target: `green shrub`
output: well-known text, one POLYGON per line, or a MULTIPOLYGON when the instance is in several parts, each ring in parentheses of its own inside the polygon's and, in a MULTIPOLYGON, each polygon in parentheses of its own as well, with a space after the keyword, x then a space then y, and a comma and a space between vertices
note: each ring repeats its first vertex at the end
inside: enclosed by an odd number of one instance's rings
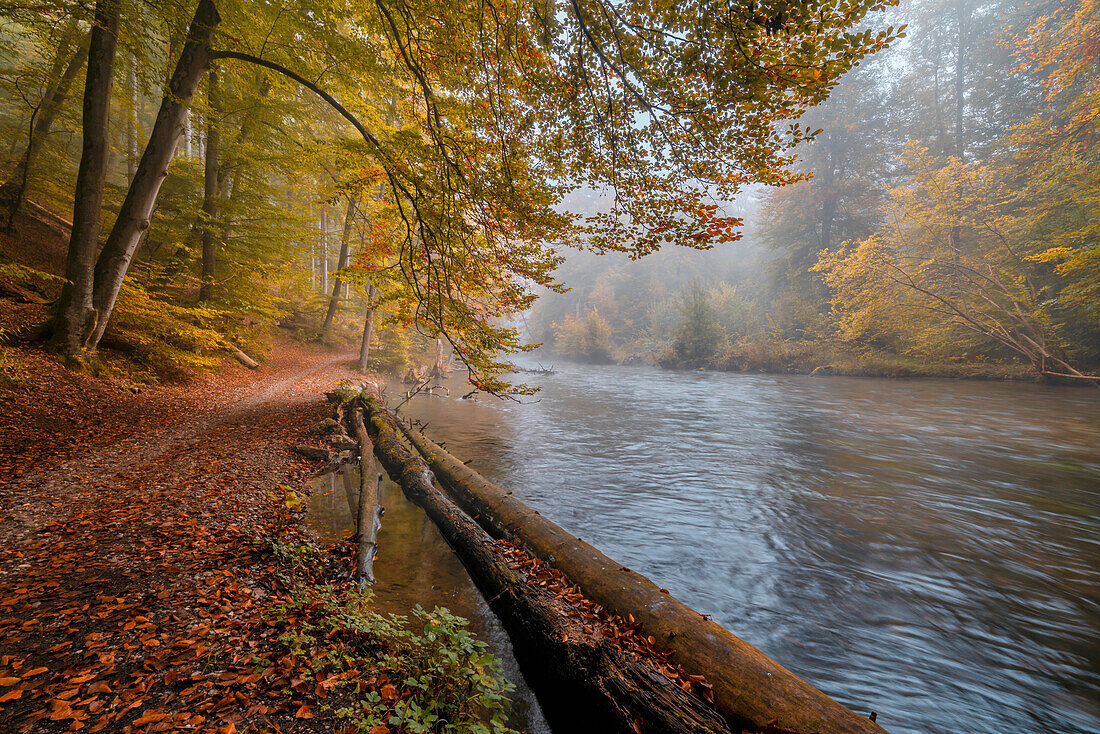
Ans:
POLYGON ((607 320, 594 310, 580 320, 569 314, 564 320, 553 324, 556 336, 555 348, 563 356, 585 362, 599 364, 612 362, 611 352, 613 347, 611 327, 607 320))
POLYGON ((702 285, 695 283, 681 299, 680 308, 680 319, 677 325, 676 336, 673 348, 678 358, 687 365, 698 365, 710 359, 714 354, 722 335, 710 294, 702 285))
POLYGON ((439 607, 430 612, 417 605, 412 614, 423 624, 421 633, 402 632, 389 640, 396 650, 383 661, 390 671, 404 676, 400 683, 413 694, 407 700, 399 701, 384 723, 418 734, 432 732, 451 734, 507 734, 506 713, 510 705, 507 695, 514 687, 502 677, 498 663, 485 644, 469 633, 467 620, 439 607))

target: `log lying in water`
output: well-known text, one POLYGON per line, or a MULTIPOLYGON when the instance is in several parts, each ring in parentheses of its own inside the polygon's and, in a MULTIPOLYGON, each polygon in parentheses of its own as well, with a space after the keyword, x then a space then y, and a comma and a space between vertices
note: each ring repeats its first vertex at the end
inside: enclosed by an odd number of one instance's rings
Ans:
POLYGON ((572 614, 565 600, 548 589, 527 582, 496 541, 434 486, 428 466, 407 447, 392 416, 376 401, 368 401, 369 430, 374 440, 374 449, 384 468, 400 485, 407 498, 424 509, 462 561, 494 611, 506 626, 526 671, 538 674, 540 698, 550 696, 552 705, 545 706, 546 714, 566 731, 640 733, 731 733, 726 721, 706 701, 672 682, 648 661, 625 653, 609 639, 596 639, 585 631, 585 623, 572 614))
MULTIPOLYGON (((716 708, 735 726, 762 729, 777 719, 780 726, 806 732, 880 734, 885 730, 870 720, 846 708, 703 615, 680 602, 645 577, 617 563, 592 546, 571 535, 471 469, 416 430, 401 424, 402 431, 428 462, 436 476, 460 506, 496 537, 521 540, 538 556, 576 582, 587 596, 623 617, 632 615, 659 646, 673 650, 676 661, 691 673, 702 674, 712 684, 716 708)), ((384 410, 377 401, 373 401, 372 411, 384 410)))
POLYGON ((375 466, 373 445, 364 424, 362 410, 356 409, 353 414, 353 421, 361 459, 359 496, 357 506, 357 542, 358 546, 356 571, 360 584, 367 582, 374 583, 373 562, 377 549, 377 533, 380 527, 382 509, 375 479, 375 466))

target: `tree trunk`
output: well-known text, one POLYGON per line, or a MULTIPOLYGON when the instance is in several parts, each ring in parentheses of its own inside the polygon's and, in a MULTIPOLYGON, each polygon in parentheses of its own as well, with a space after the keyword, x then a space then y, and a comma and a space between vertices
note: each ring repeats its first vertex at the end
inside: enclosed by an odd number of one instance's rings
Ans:
POLYGON ((109 118, 120 11, 120 0, 97 0, 88 49, 88 65, 83 102, 83 148, 75 187, 73 220, 66 265, 66 282, 61 295, 54 341, 68 358, 80 356, 87 345, 87 337, 96 320, 93 299, 93 271, 102 220, 101 213, 109 155, 109 118))
POLYGON ((965 77, 966 57, 968 53, 968 41, 969 17, 972 11, 969 4, 970 0, 956 0, 957 26, 958 32, 955 65, 955 126, 956 130, 955 141, 955 155, 959 158, 960 162, 964 162, 965 145, 964 124, 965 94, 965 77))
POLYGON ((593 634, 586 628, 587 620, 559 594, 527 581, 526 574, 482 528, 433 486, 429 468, 403 444, 393 418, 373 399, 368 399, 370 431, 374 440, 374 451, 391 477, 397 481, 408 499, 423 508, 439 529, 508 631, 526 676, 534 685, 555 730, 628 734, 639 732, 686 733, 726 733, 732 731, 726 721, 702 698, 674 683, 648 659, 627 654, 610 638, 593 634))
POLYGON ((94 349, 102 337, 134 254, 149 224, 153 208, 182 131, 185 114, 199 80, 211 63, 211 41, 220 17, 212 0, 200 0, 182 52, 171 79, 134 179, 131 183, 117 218, 95 267, 94 306, 100 316, 88 344, 94 349))
POLYGON ((190 110, 186 109, 183 114, 182 127, 182 136, 184 153, 184 157, 188 158, 192 157, 192 126, 190 116, 190 110))
POLYGON ((445 357, 442 336, 437 336, 436 341, 435 358, 431 373, 432 377, 438 380, 445 379, 447 375, 448 361, 445 357))
POLYGON ((374 302, 375 290, 373 285, 368 285, 368 302, 367 311, 360 351, 358 365, 358 369, 362 372, 366 372, 370 348, 370 343, 373 335, 375 312, 374 302))
POLYGON ((127 113, 126 143, 127 147, 127 183, 132 182, 136 174, 138 162, 138 128, 138 109, 139 99, 137 85, 136 71, 137 61, 136 56, 131 56, 128 68, 128 84, 130 88, 130 107, 127 113))
MULTIPOLYGON (((772 720, 798 731, 826 734, 882 734, 883 730, 870 720, 847 709, 720 626, 658 588, 651 580, 622 566, 592 546, 571 535, 478 474, 418 432, 402 424, 403 431, 461 507, 496 537, 514 538, 526 544, 533 553, 571 578, 589 598, 624 617, 632 615, 658 646, 674 650, 676 661, 691 673, 702 674, 713 687, 715 705, 731 723, 762 729, 772 720)), ((369 402, 373 415, 389 415, 377 401, 369 402)))
POLYGON ((325 293, 328 289, 328 242, 329 220, 327 206, 322 207, 320 229, 320 290, 325 293))
POLYGON ((357 554, 356 573, 360 584, 374 582, 373 569, 373 562, 377 549, 377 532, 380 526, 382 509, 377 490, 378 484, 375 480, 376 473, 373 444, 364 425, 362 409, 355 409, 352 414, 356 437, 360 453, 360 484, 356 518, 357 528, 357 554))
MULTIPOLYGON (((7 202, 8 210, 6 227, 9 232, 24 200, 30 172, 59 112, 67 97, 72 84, 88 56, 89 51, 88 40, 81 40, 65 65, 63 49, 69 44, 64 43, 58 53, 57 61, 48 78, 49 85, 33 117, 33 124, 26 148, 11 176, 0 188, 0 198, 7 202)), ((75 34, 75 26, 68 35, 75 34)))
MULTIPOLYGON (((222 207, 221 216, 220 236, 223 242, 227 241, 232 224, 229 216, 238 195, 242 166, 241 161, 242 155, 240 151, 246 145, 257 125, 255 116, 249 115, 244 119, 239 132, 226 149, 227 165, 219 162, 216 187, 222 201, 226 202, 226 206, 222 207)), ((188 233, 186 242, 178 248, 155 281, 154 289, 165 289, 187 268, 201 229, 201 223, 197 220, 188 233)), ((270 85, 265 79, 261 84, 259 94, 260 99, 266 99, 270 91, 270 85)))
POLYGON ((211 299, 216 277, 217 235, 218 229, 215 222, 218 214, 219 180, 219 152, 220 133, 219 129, 220 99, 218 84, 217 70, 215 66, 209 72, 208 102, 210 109, 207 127, 207 138, 204 156, 205 161, 202 236, 202 280, 199 292, 199 302, 211 299))
MULTIPOLYGON (((338 261, 337 271, 344 269, 348 263, 350 247, 350 236, 357 205, 357 197, 350 197, 344 224, 338 261)), ((334 279, 332 293, 328 307, 321 329, 320 335, 322 339, 326 336, 336 312, 339 302, 344 298, 345 285, 338 274, 334 279)))

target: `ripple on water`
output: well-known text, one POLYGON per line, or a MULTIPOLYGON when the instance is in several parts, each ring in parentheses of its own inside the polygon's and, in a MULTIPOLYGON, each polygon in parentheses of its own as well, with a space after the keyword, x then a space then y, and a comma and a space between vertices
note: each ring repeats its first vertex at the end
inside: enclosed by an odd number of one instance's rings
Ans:
POLYGON ((1100 398, 1095 390, 941 380, 890 380, 665 372, 652 369, 559 365, 556 375, 524 377, 544 388, 535 404, 417 397, 404 412, 430 424, 427 433, 548 517, 640 571, 857 711, 876 710, 890 732, 1100 732, 1100 398))

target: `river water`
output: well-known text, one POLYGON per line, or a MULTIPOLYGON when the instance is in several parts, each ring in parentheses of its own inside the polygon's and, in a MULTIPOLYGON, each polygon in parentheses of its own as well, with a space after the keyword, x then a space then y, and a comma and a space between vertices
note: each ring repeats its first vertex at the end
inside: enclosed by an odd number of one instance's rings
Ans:
MULTIPOLYGON (((543 390, 527 402, 416 396, 401 411, 427 424, 426 434, 562 526, 645 575, 859 713, 878 712, 878 722, 891 732, 1100 732, 1100 390, 945 380, 903 380, 669 372, 648 368, 559 365, 553 376, 522 375, 543 390)), ((395 386, 388 395, 391 405, 400 401, 395 386)))

